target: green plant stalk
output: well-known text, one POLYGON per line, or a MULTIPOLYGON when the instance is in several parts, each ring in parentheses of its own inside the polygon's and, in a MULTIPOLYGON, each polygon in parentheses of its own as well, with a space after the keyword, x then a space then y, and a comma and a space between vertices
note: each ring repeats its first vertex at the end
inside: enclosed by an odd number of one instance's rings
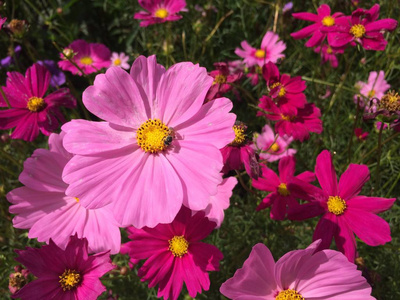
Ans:
POLYGON ((350 163, 352 158, 352 148, 354 135, 355 129, 357 125, 359 117, 360 107, 359 103, 360 101, 360 97, 357 97, 357 106, 355 119, 354 121, 352 130, 351 135, 348 146, 348 151, 347 149, 348 155, 348 163, 350 163))
POLYGON ((380 183, 380 164, 382 148, 382 135, 384 124, 382 121, 379 131, 378 139, 378 143, 377 164, 375 174, 375 192, 377 191, 380 183))
POLYGON ((0 85, 0 93, 3 98, 4 99, 6 103, 8 108, 11 108, 11 106, 8 99, 5 94, 3 89, 0 85))

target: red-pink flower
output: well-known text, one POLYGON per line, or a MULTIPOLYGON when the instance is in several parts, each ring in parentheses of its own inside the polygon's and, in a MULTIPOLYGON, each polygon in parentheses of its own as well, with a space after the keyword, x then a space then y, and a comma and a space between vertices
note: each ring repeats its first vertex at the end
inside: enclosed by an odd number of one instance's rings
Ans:
POLYGON ((141 19, 145 21, 140 22, 140 27, 146 27, 153 24, 159 23, 163 23, 167 21, 177 21, 183 17, 177 13, 182 11, 186 11, 186 0, 139 0, 139 5, 149 12, 143 11, 134 14, 134 19, 141 19))
POLYGON ((142 281, 148 281, 150 289, 158 284, 158 292, 157 296, 166 299, 177 300, 185 282, 190 297, 194 297, 203 290, 208 290, 210 285, 208 271, 218 271, 219 267, 219 261, 223 258, 223 254, 213 245, 202 243, 201 240, 207 237, 215 227, 216 223, 211 221, 204 216, 204 212, 198 212, 192 215, 192 211, 183 206, 173 222, 169 224, 160 224, 153 228, 145 227, 141 229, 137 229, 133 227, 128 228, 131 241, 123 245, 122 249, 124 254, 129 254, 132 259, 139 260, 148 259, 138 271, 138 275, 142 281))
POLYGON ((236 271, 233 277, 222 284, 220 290, 223 295, 234 300, 292 300, 317 299, 329 300, 346 299, 371 300, 376 298, 371 296, 371 288, 354 263, 348 262, 345 256, 339 252, 332 250, 315 251, 320 241, 316 241, 304 250, 291 251, 283 256, 275 263, 273 256, 267 247, 260 243, 254 246, 249 257, 244 263, 242 268, 236 271))
POLYGON ((358 43, 367 50, 383 51, 385 49, 387 42, 384 37, 383 32, 386 31, 393 31, 397 26, 398 22, 393 19, 386 19, 378 20, 380 7, 379 4, 375 4, 372 8, 368 10, 360 8, 354 11, 351 16, 344 16, 336 19, 335 26, 324 29, 327 32, 331 32, 328 35, 328 43, 333 47, 342 47, 348 44, 354 45, 354 41, 358 43))
POLYGON ((292 106, 282 106, 280 109, 268 96, 263 96, 260 100, 259 106, 264 112, 259 111, 256 116, 264 116, 269 119, 277 122, 275 125, 275 131, 280 134, 278 135, 292 137, 297 140, 303 141, 309 138, 310 132, 314 132, 319 134, 323 131, 322 122, 320 119, 321 114, 319 109, 313 104, 309 103, 304 106, 304 108, 296 108, 292 106))
POLYGON ((7 18, 5 17, 6 18, 2 18, 0 15, 0 31, 2 27, 5 22, 6 22, 7 18))
POLYGON ((305 80, 304 82, 299 75, 292 78, 287 74, 280 75, 280 73, 276 65, 270 62, 269 62, 263 66, 262 73, 265 80, 270 91, 269 93, 272 98, 277 102, 278 106, 286 105, 290 105, 301 108, 307 103, 306 97, 303 92, 306 88, 305 80))
POLYGON ((311 182, 315 180, 315 174, 309 171, 306 171, 294 177, 296 161, 293 156, 288 156, 283 158, 279 162, 279 176, 273 171, 264 165, 262 163, 262 175, 257 179, 253 179, 252 184, 256 189, 271 192, 263 200, 257 208, 258 211, 266 208, 272 206, 270 214, 271 219, 279 220, 283 220, 286 215, 287 207, 295 207, 299 205, 296 199, 292 194, 292 190, 288 186, 294 178, 307 182, 311 182))
POLYGON ((0 94, 0 107, 7 107, 9 102, 11 108, 4 110, 0 110, 0 129, 9 129, 15 127, 15 128, 10 138, 32 141, 39 135, 39 129, 43 134, 48 135, 58 129, 60 123, 64 123, 65 119, 59 109, 60 106, 71 108, 76 107, 76 101, 70 93, 69 89, 65 88, 60 89, 45 96, 49 86, 51 75, 47 68, 36 63, 26 70, 25 77, 17 72, 8 72, 6 86, 3 88, 6 98, 5 100, 0 94))
POLYGON ((357 138, 361 141, 362 141, 366 140, 369 134, 368 132, 362 132, 362 128, 355 128, 354 133, 357 138))
POLYGON ((239 80, 242 76, 242 71, 230 72, 229 65, 223 62, 214 63, 216 70, 210 71, 209 75, 214 78, 213 84, 207 94, 206 97, 207 100, 210 100, 221 97, 228 92, 233 88, 231 84, 239 80))
POLYGON ((62 70, 69 71, 73 74, 81 76, 83 75, 81 71, 72 63, 65 57, 67 57, 73 62, 86 74, 94 73, 99 71, 103 68, 109 67, 111 63, 111 53, 109 49, 104 45, 99 43, 89 43, 84 40, 74 40, 69 46, 64 49, 63 53, 60 53, 60 58, 63 59, 57 63, 62 70))
POLYGON ((326 44, 321 45, 323 46, 319 46, 314 49, 314 52, 319 53, 321 56, 321 63, 323 64, 329 61, 331 66, 334 68, 338 68, 338 59, 336 55, 344 53, 344 49, 342 48, 333 48, 326 44))
POLYGON ((92 256, 88 256, 86 239, 79 239, 75 236, 72 236, 65 250, 60 249, 51 239, 49 244, 39 248, 26 248, 26 250, 15 250, 19 256, 15 259, 26 266, 27 268, 37 279, 29 283, 15 293, 12 297, 27 300, 58 299, 63 300, 95 300, 100 294, 106 290, 99 279, 103 275, 114 268, 111 262, 108 252, 103 252, 92 256))
MULTIPOLYGON (((327 33, 321 30, 322 29, 332 27, 336 22, 337 18, 343 15, 342 13, 334 13, 332 16, 330 7, 326 4, 323 4, 317 9, 318 15, 308 12, 294 13, 291 15, 295 18, 312 22, 315 23, 304 28, 299 31, 292 33, 291 36, 296 39, 302 39, 311 36, 311 37, 304 46, 309 47, 314 47, 320 45, 325 38, 327 33)), ((328 37, 332 33, 328 33, 328 37)))
POLYGON ((337 248, 346 255, 349 261, 353 262, 356 255, 356 243, 354 233, 367 244, 371 246, 383 245, 391 240, 389 224, 375 214, 388 210, 393 204, 396 198, 386 198, 358 196, 363 186, 371 178, 367 165, 350 164, 348 168, 342 175, 338 183, 330 152, 324 149, 317 158, 315 173, 322 190, 310 184, 294 180, 290 187, 295 197, 311 202, 288 210, 288 218, 292 220, 302 220, 323 214, 317 225, 312 240, 322 239, 319 249, 328 249, 334 236, 337 248))

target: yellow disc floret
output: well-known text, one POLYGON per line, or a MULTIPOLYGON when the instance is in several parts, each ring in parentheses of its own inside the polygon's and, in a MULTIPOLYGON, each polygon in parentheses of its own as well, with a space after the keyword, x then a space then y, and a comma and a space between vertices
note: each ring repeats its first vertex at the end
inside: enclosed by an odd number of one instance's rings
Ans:
POLYGON ((157 9, 155 13, 155 17, 163 19, 167 17, 168 17, 169 13, 168 12, 165 8, 161 8, 157 9))
POLYGON ((328 209, 328 211, 336 215, 340 215, 343 214, 347 207, 346 203, 341 197, 337 196, 329 196, 327 203, 328 209))
POLYGON ((59 282, 64 291, 73 289, 74 288, 78 285, 80 284, 82 278, 81 277, 80 273, 74 270, 68 270, 70 269, 66 270, 65 270, 63 274, 60 276, 58 277, 60 278, 59 282))
POLYGON ((246 131, 246 126, 243 124, 238 124, 240 125, 235 125, 234 124, 233 129, 235 133, 235 139, 228 145, 233 146, 240 146, 244 144, 246 140, 245 129, 246 131))
POLYGON ((287 196, 290 195, 290 191, 287 189, 287 185, 284 183, 280 183, 280 185, 278 187, 278 193, 283 196, 287 196))
POLYGON ((255 55, 254 53, 255 57, 260 58, 265 58, 266 53, 265 50, 259 49, 257 51, 256 49, 255 55))
POLYGON ((283 114, 281 114, 281 118, 286 121, 291 121, 295 119, 295 116, 291 116, 283 114))
POLYGON ((376 90, 372 90, 368 92, 368 98, 370 98, 374 97, 376 92, 374 91, 376 90))
POLYGON ((87 56, 84 57, 83 56, 80 60, 80 63, 84 65, 91 65, 93 63, 93 59, 91 57, 87 56))
POLYGON ((226 83, 227 79, 227 76, 226 76, 222 74, 217 74, 215 78, 213 84, 222 84, 226 83))
POLYGON ((305 298, 299 293, 296 290, 288 289, 280 292, 279 293, 275 298, 275 300, 305 300, 305 298))
POLYGON ((331 47, 329 45, 326 49, 326 53, 331 54, 333 53, 333 51, 331 47))
POLYGON ((395 91, 390 91, 382 97, 379 103, 379 107, 386 110, 393 112, 398 111, 400 111, 400 96, 399 94, 394 92, 395 91))
POLYGON ((138 145, 146 152, 156 153, 165 150, 169 145, 165 143, 165 139, 169 134, 169 128, 163 123, 158 119, 150 119, 142 124, 136 132, 138 145))
POLYGON ((121 64, 121 60, 118 58, 114 60, 113 64, 116 66, 120 66, 121 64))
POLYGON ((43 110, 46 106, 46 103, 45 103, 43 98, 37 97, 34 96, 34 97, 29 98, 27 105, 27 108, 32 112, 39 112, 43 110))
POLYGON ((174 236, 171 240, 167 241, 169 242, 169 249, 175 257, 181 257, 186 254, 187 254, 189 245, 188 241, 183 237, 185 236, 174 236))
POLYGON ((275 152, 279 151, 280 148, 279 145, 275 142, 270 146, 269 151, 271 152, 275 152))
POLYGON ((335 19, 331 16, 327 16, 322 19, 322 24, 325 26, 329 27, 335 25, 335 19))
POLYGON ((364 36, 366 32, 366 31, 365 27, 361 24, 356 24, 351 27, 349 33, 353 35, 356 38, 360 38, 364 36))

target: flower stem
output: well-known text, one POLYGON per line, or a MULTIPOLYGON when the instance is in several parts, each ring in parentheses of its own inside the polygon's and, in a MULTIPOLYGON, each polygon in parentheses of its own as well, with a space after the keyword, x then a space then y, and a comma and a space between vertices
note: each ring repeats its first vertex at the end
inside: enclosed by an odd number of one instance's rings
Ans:
POLYGON ((384 124, 382 121, 381 124, 379 131, 378 139, 378 143, 377 164, 375 174, 375 181, 376 179, 375 186, 375 191, 377 191, 380 183, 380 164, 382 148, 382 135, 384 124))
POLYGON ((348 163, 352 162, 351 161, 352 155, 352 149, 354 133, 358 122, 359 117, 360 107, 359 103, 360 101, 360 97, 357 97, 357 105, 356 114, 353 125, 351 136, 349 141, 348 150, 348 163))
POLYGON ((9 108, 10 110, 11 106, 8 99, 5 94, 2 87, 0 85, 0 93, 3 98, 4 99, 6 103, 8 108, 9 108))

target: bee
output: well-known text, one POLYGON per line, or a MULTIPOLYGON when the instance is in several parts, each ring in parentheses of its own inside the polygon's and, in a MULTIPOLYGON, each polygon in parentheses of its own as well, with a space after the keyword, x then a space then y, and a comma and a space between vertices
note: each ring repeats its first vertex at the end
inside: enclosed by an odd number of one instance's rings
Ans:
POLYGON ((164 145, 166 146, 170 146, 172 142, 175 137, 175 133, 173 128, 171 127, 169 127, 168 130, 168 134, 167 136, 163 138, 164 145))

